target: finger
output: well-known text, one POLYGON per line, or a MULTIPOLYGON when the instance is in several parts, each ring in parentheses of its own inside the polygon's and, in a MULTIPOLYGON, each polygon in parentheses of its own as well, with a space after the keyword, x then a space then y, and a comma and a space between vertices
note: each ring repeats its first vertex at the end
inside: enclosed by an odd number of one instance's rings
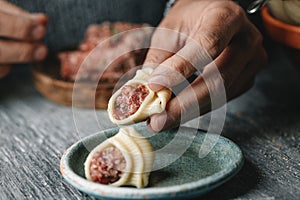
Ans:
POLYGON ((38 40, 45 36, 46 30, 45 24, 47 23, 47 19, 45 15, 41 14, 31 15, 25 16, 27 17, 12 14, 5 12, 0 11, 0 36, 10 38, 24 40, 38 40))
MULTIPOLYGON (((149 81, 149 85, 152 90, 157 91, 165 87, 172 87, 180 83, 185 80, 189 77, 196 71, 202 72, 203 68, 212 62, 212 58, 208 54, 205 49, 200 46, 193 39, 189 39, 187 44, 183 48, 170 58, 166 60, 160 65, 158 66, 152 74, 152 77, 149 81)), ((226 88, 228 88, 233 81, 235 80, 254 52, 252 51, 258 51, 257 48, 261 46, 262 39, 260 34, 250 28, 249 33, 239 34, 232 39, 230 43, 215 60, 212 65, 218 67, 223 78, 224 79, 226 88), (247 38, 255 38, 255 40, 251 41, 247 38)))
POLYGON ((178 95, 169 102, 166 109, 167 112, 163 114, 159 114, 151 116, 149 126, 153 131, 174 127, 191 119, 207 112, 211 109, 211 100, 213 100, 215 109, 227 102, 226 101, 225 82, 229 86, 232 81, 236 79, 242 69, 249 58, 242 57, 243 54, 235 43, 231 43, 214 62, 207 65, 202 75, 198 77, 186 88, 178 95), (224 78, 229 79, 224 81, 224 78))
MULTIPOLYGON (((177 98, 170 101, 167 107, 167 111, 166 111, 162 113, 153 115, 148 119, 147 124, 149 130, 153 132, 160 132, 160 131, 169 129, 177 127, 181 124, 182 124, 194 118, 205 114, 211 111, 212 110, 211 103, 209 99, 203 98, 203 100, 199 107, 199 105, 197 105, 191 106, 192 110, 190 109, 193 112, 186 112, 188 111, 183 112, 183 110, 180 106, 180 105, 179 101, 183 101, 177 97, 177 98)), ((238 93, 235 93, 235 96, 232 96, 231 99, 237 97, 246 92, 253 86, 254 82, 254 78, 252 76, 252 79, 241 86, 240 87, 238 93)), ((207 95, 202 95, 205 96, 207 95)))
POLYGON ((10 72, 11 68, 11 66, 9 65, 0 65, 0 79, 4 77, 10 72))
POLYGON ((47 49, 44 45, 40 44, 36 44, 24 42, 11 41, 5 40, 0 40, 0 63, 9 63, 7 64, 15 63, 19 63, 35 61, 39 61, 45 58, 47 54, 47 49))
MULTIPOLYGON (((215 71, 215 72, 220 74, 220 77, 222 77, 223 83, 225 89, 228 89, 238 77, 245 67, 253 55, 253 54, 250 49, 246 43, 242 42, 243 40, 240 38, 232 42, 215 60, 215 61, 207 65, 203 72, 205 76, 207 70, 208 71, 215 71)), ((206 81, 212 81, 214 80, 206 79, 206 81)), ((213 83, 210 84, 213 85, 213 83)), ((207 72, 210 73, 212 72, 207 72)))
POLYGON ((154 71, 151 75, 151 79, 149 81, 149 85, 152 90, 157 91, 165 87, 170 88, 182 82, 191 76, 194 72, 198 70, 202 71, 205 65, 206 65, 212 61, 210 57, 202 47, 196 42, 191 39, 189 39, 186 45, 181 49, 174 55, 166 60, 157 67, 156 67, 154 71))
POLYGON ((22 15, 27 15, 30 13, 26 11, 19 7, 14 5, 15 4, 11 4, 11 3, 4 0, 0 0, 0 11, 2 11, 13 14, 17 15, 24 14, 22 15))
POLYGON ((156 132, 166 129, 175 127, 188 120, 200 115, 201 110, 205 108, 210 102, 209 92, 202 76, 196 78, 194 82, 187 87, 182 91, 175 97, 168 102, 165 113, 153 115, 150 117, 149 124, 149 128, 156 132))
POLYGON ((49 20, 48 16, 47 16, 43 13, 34 13, 30 15, 30 17, 34 22, 35 23, 40 24, 45 26, 47 25, 49 20))
POLYGON ((182 82, 192 75, 196 71, 202 71, 205 66, 209 67, 209 62, 213 66, 220 67, 220 72, 224 77, 225 80, 234 80, 235 76, 232 75, 238 75, 241 70, 242 70, 240 66, 244 66, 249 58, 248 54, 247 43, 242 43, 240 38, 237 38, 217 57, 214 63, 212 63, 212 59, 207 53, 205 49, 201 48, 195 41, 191 41, 187 44, 176 54, 171 57, 158 66, 152 74, 149 81, 149 85, 152 90, 157 91, 164 87, 168 87, 170 88, 182 82))
POLYGON ((165 60, 173 55, 174 53, 166 51, 167 50, 157 49, 156 49, 152 47, 151 46, 147 53, 144 63, 144 68, 150 67, 154 69, 165 60))
POLYGON ((257 53, 254 57, 254 60, 253 60, 247 64, 247 65, 239 75, 237 79, 235 80, 235 84, 232 84, 231 88, 229 89, 228 96, 228 100, 230 100, 239 96, 247 91, 253 86, 256 74, 267 64, 267 55, 264 49, 262 47, 257 49, 257 53))
POLYGON ((225 86, 223 79, 225 76, 218 72, 217 67, 207 66, 208 70, 204 71, 202 76, 196 78, 194 82, 168 103, 165 113, 153 115, 149 118, 148 125, 149 129, 155 132, 158 132, 165 129, 173 128, 193 118, 197 117, 210 111, 212 108, 211 102, 214 102, 213 110, 221 106, 228 101, 244 93, 250 89, 254 82, 255 76, 262 67, 266 65, 267 57, 265 50, 261 47, 256 50, 257 52, 253 57, 255 58, 244 67, 239 67, 244 63, 243 59, 235 58, 241 56, 238 54, 233 54, 237 56, 230 55, 231 48, 221 54, 225 56, 231 56, 234 58, 224 62, 222 56, 216 59, 216 63, 224 65, 218 68, 230 70, 225 74, 232 74, 228 78, 232 77, 233 83, 227 86, 227 96, 224 92, 225 86), (235 75, 230 73, 239 68, 241 68, 240 72, 235 75), (220 93, 225 96, 220 97, 220 93))
POLYGON ((163 121, 159 115, 154 115, 150 117, 149 127, 150 127, 155 131, 159 130, 163 130, 171 128, 176 127, 194 118, 206 113, 212 109, 216 109, 225 104, 227 99, 223 80, 217 68, 213 68, 213 70, 208 70, 204 72, 201 76, 197 77, 194 81, 167 104, 165 117, 167 118, 163 121))
POLYGON ((39 13, 31 14, 27 11, 19 7, 14 5, 9 2, 2 0, 0 0, 0 11, 10 14, 16 15, 17 16, 30 18, 38 23, 45 25, 48 23, 48 18, 45 14, 39 13))
POLYGON ((226 7, 224 7, 224 2, 220 1, 215 1, 214 4, 222 4, 222 6, 215 5, 214 9, 211 9, 206 15, 202 17, 201 24, 197 33, 192 36, 204 49, 206 49, 211 58, 214 59, 228 46, 234 36, 240 33, 246 27, 245 22, 249 21, 246 16, 242 8, 231 1, 226 2, 226 7))
MULTIPOLYGON (((223 78, 226 91, 231 92, 233 91, 232 87, 242 87, 243 82, 247 82, 251 79, 258 73, 261 68, 265 66, 267 62, 267 55, 265 50, 262 44, 263 39, 261 34, 259 32, 250 22, 248 27, 247 32, 243 32, 234 38, 231 44, 221 54, 215 61, 216 64, 223 78)), ((228 98, 231 99, 230 94, 228 94, 228 98)))
POLYGON ((167 27, 164 22, 163 22, 155 31, 152 37, 150 47, 145 59, 144 63, 146 64, 145 67, 149 67, 155 68, 161 63, 173 55, 180 49, 183 44, 184 38, 184 36, 180 33, 167 27))
POLYGON ((244 13, 239 6, 230 6, 226 9, 222 8, 218 9, 213 9, 208 15, 203 17, 199 31, 190 37, 194 38, 185 39, 188 41, 184 47, 176 53, 180 56, 175 55, 163 62, 162 65, 158 66, 152 74, 152 77, 149 82, 149 85, 152 90, 157 91, 164 87, 171 87, 176 85, 183 81, 182 78, 187 78, 196 71, 196 69, 202 68, 218 56, 230 43, 233 37, 240 32, 246 19, 241 20, 241 17, 246 18, 244 13), (171 75, 169 72, 174 71, 181 73, 183 76, 171 75), (223 23, 225 19, 226 23, 223 23))

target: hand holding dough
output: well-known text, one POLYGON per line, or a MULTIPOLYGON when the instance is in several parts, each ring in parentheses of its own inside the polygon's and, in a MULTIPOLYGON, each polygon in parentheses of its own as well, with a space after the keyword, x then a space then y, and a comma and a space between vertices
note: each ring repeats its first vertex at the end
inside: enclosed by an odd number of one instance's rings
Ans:
POLYGON ((131 80, 126 83, 126 84, 113 94, 109 101, 108 106, 108 113, 111 121, 116 124, 129 124, 147 119, 150 116, 154 114, 160 113, 164 111, 167 103, 171 97, 171 91, 165 88, 155 92, 151 90, 148 86, 148 81, 153 70, 154 69, 148 68, 143 68, 145 69, 138 70, 135 77, 131 80))

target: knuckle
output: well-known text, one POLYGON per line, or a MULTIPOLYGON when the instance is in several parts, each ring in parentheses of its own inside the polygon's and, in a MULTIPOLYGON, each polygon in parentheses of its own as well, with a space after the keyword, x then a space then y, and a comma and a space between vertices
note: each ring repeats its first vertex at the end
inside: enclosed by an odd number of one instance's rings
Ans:
POLYGON ((26 62, 34 60, 33 59, 34 45, 30 44, 25 44, 20 53, 18 59, 18 61, 22 62, 26 62))
POLYGON ((16 26, 15 24, 14 29, 15 29, 17 33, 17 37, 23 39, 31 39, 32 35, 31 33, 33 28, 33 25, 31 24, 25 23, 19 26, 16 26))
MULTIPOLYGON (((219 20, 221 20, 223 21, 227 19, 239 19, 246 16, 244 11, 243 8, 234 2, 232 1, 227 1, 225 5, 223 3, 223 6, 215 6, 214 8, 214 12, 219 15, 219 20)), ((216 2, 214 3, 218 3, 220 2, 216 2)))
POLYGON ((263 36, 259 30, 257 30, 253 25, 252 30, 250 30, 248 36, 249 34, 248 39, 248 43, 252 45, 253 46, 262 46, 263 40, 263 36))
POLYGON ((184 61, 186 60, 178 56, 175 57, 177 58, 170 59, 167 64, 168 67, 173 71, 175 71, 177 75, 180 75, 184 77, 186 77, 190 74, 189 70, 190 71, 188 62, 184 61))
POLYGON ((222 38, 217 33, 213 32, 209 32, 208 34, 204 36, 202 42, 201 40, 201 44, 206 48, 206 50, 209 54, 209 55, 213 57, 213 58, 221 52, 221 47, 222 49, 223 43, 222 38))
POLYGON ((11 36, 18 39, 25 39, 30 38, 30 33, 31 27, 24 24, 22 25, 19 24, 15 24, 11 26, 10 31, 11 36))
POLYGON ((158 55, 151 53, 152 54, 148 54, 146 60, 145 58, 145 63, 158 64, 160 64, 158 62, 159 58, 158 55))
POLYGON ((178 57, 177 62, 176 60, 177 66, 177 71, 185 77, 187 78, 188 77, 195 71, 196 71, 196 70, 191 63, 184 59, 185 58, 178 57))
POLYGON ((223 99, 222 96, 227 94, 224 93, 227 91, 228 91, 229 87, 228 81, 227 83, 225 82, 229 80, 225 76, 223 72, 223 74, 216 68, 212 68, 208 69, 207 67, 207 70, 203 72, 203 77, 206 85, 208 89, 208 93, 213 97, 215 98, 219 98, 219 96, 221 101, 223 99))
POLYGON ((12 36, 18 39, 26 39, 31 38, 31 34, 33 27, 33 23, 31 23, 31 21, 26 18, 18 18, 14 20, 14 23, 11 23, 10 28, 10 32, 12 36))
POLYGON ((245 15, 245 13, 242 7, 235 2, 233 1, 227 1, 225 5, 226 6, 220 7, 219 13, 220 12, 224 14, 226 14, 226 16, 237 18, 244 17, 245 15))
POLYGON ((153 34, 151 38, 151 46, 157 47, 155 46, 158 46, 158 48, 161 44, 160 45, 161 41, 162 43, 161 38, 165 38, 166 36, 164 31, 159 29, 160 30, 156 30, 153 34))
POLYGON ((250 24, 243 32, 241 32, 240 36, 241 36, 240 38, 242 42, 243 43, 239 43, 244 46, 253 54, 255 54, 259 48, 260 49, 263 45, 263 37, 260 31, 255 28, 254 25, 250 24))
POLYGON ((164 64, 166 64, 166 68, 167 66, 170 70, 174 71, 174 70, 178 71, 178 69, 176 68, 178 68, 176 60, 175 62, 174 59, 170 59, 164 64))
POLYGON ((230 0, 231 8, 231 13, 232 13, 234 14, 236 18, 240 18, 245 16, 245 13, 242 7, 231 1, 230 0))

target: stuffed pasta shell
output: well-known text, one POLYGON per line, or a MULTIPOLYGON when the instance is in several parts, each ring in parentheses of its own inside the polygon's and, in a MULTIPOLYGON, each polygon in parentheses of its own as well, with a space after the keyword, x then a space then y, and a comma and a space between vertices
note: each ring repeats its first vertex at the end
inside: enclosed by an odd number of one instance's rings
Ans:
POLYGON ((164 111, 167 103, 171 97, 171 91, 166 88, 161 90, 157 92, 152 91, 148 86, 148 82, 153 69, 149 68, 138 70, 134 78, 130 80, 116 92, 112 96, 109 101, 108 106, 108 112, 110 119, 113 123, 122 125, 137 122, 144 120, 150 116, 154 114, 160 113, 164 111))
POLYGON ((154 158, 154 154, 152 146, 150 142, 136 131, 133 127, 125 127, 120 129, 116 135, 106 140, 91 151, 86 160, 84 165, 86 178, 94 182, 116 186, 133 186, 140 188, 147 186, 149 181, 149 176, 153 166, 154 158))

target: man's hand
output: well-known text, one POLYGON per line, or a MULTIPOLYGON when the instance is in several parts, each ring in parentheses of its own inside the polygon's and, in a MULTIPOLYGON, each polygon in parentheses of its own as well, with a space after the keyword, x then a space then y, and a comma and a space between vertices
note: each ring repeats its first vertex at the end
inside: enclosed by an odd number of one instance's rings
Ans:
POLYGON ((145 66, 150 64, 155 69, 149 82, 149 85, 152 90, 157 91, 164 87, 172 87, 177 85, 194 74, 197 69, 204 68, 203 73, 194 80, 189 86, 184 89, 174 98, 170 100, 164 113, 151 116, 148 122, 150 128, 156 132, 161 130, 178 126, 182 122, 192 119, 210 110, 211 101, 210 96, 210 91, 217 92, 220 87, 220 82, 225 89, 227 97, 227 101, 242 94, 252 86, 256 75, 261 68, 266 64, 267 57, 264 49, 262 45, 262 36, 252 23, 250 22, 242 9, 232 1, 221 0, 178 0, 159 26, 159 28, 167 28, 186 35, 187 37, 183 37, 179 34, 173 34, 158 30, 154 34, 151 43, 151 47, 147 55, 145 62, 145 66), (201 54, 202 50, 201 46, 205 49, 214 62, 213 64, 201 54), (216 65, 221 78, 215 75, 214 67, 216 65), (195 111, 195 106, 200 107, 200 113, 195 111), (167 52, 161 49, 167 49, 167 52))
POLYGON ((47 53, 47 48, 42 44, 38 41, 43 38, 46 32, 46 27, 48 19, 44 14, 32 14, 3 0, 0 0, 0 78, 4 76, 8 73, 10 69, 10 65, 16 63, 23 63, 28 62, 39 61, 45 58, 47 53))

